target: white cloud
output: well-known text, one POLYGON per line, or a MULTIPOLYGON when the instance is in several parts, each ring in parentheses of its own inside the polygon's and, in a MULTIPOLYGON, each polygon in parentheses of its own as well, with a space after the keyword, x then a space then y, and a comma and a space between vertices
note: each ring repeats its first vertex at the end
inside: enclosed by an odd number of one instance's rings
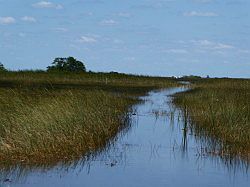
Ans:
POLYGON ((117 14, 117 16, 125 18, 130 18, 131 16, 131 14, 126 12, 121 12, 117 14))
POLYGON ((191 42, 197 46, 208 49, 215 50, 230 49, 234 49, 235 47, 231 45, 217 42, 206 40, 192 40, 191 42))
POLYGON ((109 20, 105 20, 101 21, 101 25, 110 26, 116 25, 118 23, 112 19, 107 19, 109 20))
POLYGON ((186 54, 189 52, 187 50, 183 49, 165 49, 167 50, 163 50, 163 52, 168 53, 182 54, 186 54))
POLYGON ((184 13, 184 16, 189 17, 216 17, 219 15, 213 12, 204 12, 190 11, 192 12, 188 12, 184 13))
POLYGON ((136 58, 132 56, 130 57, 125 57, 124 60, 129 61, 135 61, 136 59, 136 58))
POLYGON ((219 43, 215 45, 214 48, 217 49, 231 49, 235 48, 231 45, 219 43))
POLYGON ((25 16, 21 18, 22 21, 35 23, 36 22, 38 21, 33 17, 27 16, 25 16))
POLYGON ((78 41, 78 42, 83 43, 96 43, 97 42, 96 38, 89 36, 81 36, 79 40, 78 41))
POLYGON ((16 22, 15 18, 11 17, 0 17, 0 24, 7 25, 8 24, 12 24, 16 22))
POLYGON ((32 5, 33 7, 38 8, 50 8, 61 9, 64 7, 60 4, 55 4, 51 2, 47 1, 40 1, 42 2, 38 2, 32 5))
POLYGON ((194 2, 201 3, 210 3, 214 1, 212 0, 193 0, 194 2))
POLYGON ((55 28, 53 28, 54 31, 59 32, 67 32, 69 30, 67 28, 59 27, 55 28))

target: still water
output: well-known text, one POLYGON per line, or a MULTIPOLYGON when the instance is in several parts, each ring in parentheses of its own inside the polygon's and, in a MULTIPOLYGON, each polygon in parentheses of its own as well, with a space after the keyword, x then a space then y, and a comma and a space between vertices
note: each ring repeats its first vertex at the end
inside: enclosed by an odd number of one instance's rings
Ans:
POLYGON ((114 144, 93 158, 85 162, 78 162, 74 164, 66 166, 62 164, 49 169, 43 168, 31 169, 19 168, 9 169, 8 172, 2 171, 2 179, 0 186, 7 186, 11 187, 20 186, 34 186, 38 187, 47 186, 59 187, 68 186, 121 187, 149 187, 153 186, 158 187, 168 186, 173 187, 200 187, 204 186, 209 187, 250 187, 250 173, 247 166, 242 162, 232 162, 226 161, 218 157, 210 156, 202 153, 201 148, 201 141, 190 132, 184 130, 184 123, 179 110, 175 108, 171 102, 173 94, 178 92, 185 91, 186 88, 176 88, 151 92, 146 96, 141 98, 145 101, 135 106, 136 114, 132 116, 132 124, 129 130, 120 134, 114 144))

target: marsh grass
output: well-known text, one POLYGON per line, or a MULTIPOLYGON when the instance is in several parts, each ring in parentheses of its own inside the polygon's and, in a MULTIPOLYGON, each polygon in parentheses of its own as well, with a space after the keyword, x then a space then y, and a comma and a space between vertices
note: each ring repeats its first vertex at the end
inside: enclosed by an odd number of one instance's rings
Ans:
POLYGON ((67 159, 71 157, 80 156, 85 152, 89 151, 93 151, 97 148, 102 146, 107 143, 109 139, 117 133, 127 119, 129 112, 128 107, 137 101, 123 96, 115 96, 110 93, 99 91, 85 91, 75 90, 59 91, 37 90, 32 92, 25 90, 6 89, 0 91, 0 98, 1 102, 0 111, 1 115, 0 134, 0 158, 3 160, 16 160, 24 162, 29 161, 42 161, 56 159, 67 159))
POLYGON ((58 72, 53 73, 30 71, 22 71, 18 72, 1 72, 0 77, 0 87, 30 87, 35 88, 33 87, 62 88, 68 87, 73 88, 73 87, 78 88, 89 88, 91 89, 97 87, 101 87, 105 89, 112 88, 112 89, 125 87, 128 88, 134 87, 138 88, 143 87, 141 88, 149 87, 153 88, 160 87, 167 87, 171 84, 176 86, 176 80, 172 78, 162 77, 157 77, 136 75, 132 75, 112 72, 110 73, 67 73, 63 72, 63 73, 58 72))
POLYGON ((136 76, 121 74, 97 74, 93 73, 73 74, 50 73, 40 72, 6 72, 0 74, 0 163, 4 164, 23 163, 32 164, 57 163, 62 161, 78 159, 85 155, 91 154, 107 147, 119 132, 127 128, 130 124, 131 106, 139 101, 137 96, 146 94, 149 90, 165 87, 169 87, 177 85, 176 81, 167 78, 136 76))
POLYGON ((239 156, 249 160, 250 155, 250 80, 230 79, 210 79, 208 80, 201 80, 195 83, 190 91, 182 93, 176 94, 174 101, 183 111, 187 111, 188 116, 184 117, 190 122, 192 130, 193 130, 196 136, 201 137, 207 142, 208 148, 207 153, 225 157, 231 157, 239 156))

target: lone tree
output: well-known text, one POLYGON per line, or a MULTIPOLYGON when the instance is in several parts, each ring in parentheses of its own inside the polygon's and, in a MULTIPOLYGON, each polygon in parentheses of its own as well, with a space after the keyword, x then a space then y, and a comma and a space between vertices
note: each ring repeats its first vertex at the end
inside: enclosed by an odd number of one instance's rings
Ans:
POLYGON ((7 70, 1 62, 0 63, 0 72, 4 71, 8 71, 7 70))
POLYGON ((47 71, 56 71, 73 72, 86 72, 86 69, 84 64, 82 63, 84 62, 79 61, 72 57, 67 57, 69 58, 55 58, 54 62, 53 60, 52 66, 48 66, 47 69, 47 71))

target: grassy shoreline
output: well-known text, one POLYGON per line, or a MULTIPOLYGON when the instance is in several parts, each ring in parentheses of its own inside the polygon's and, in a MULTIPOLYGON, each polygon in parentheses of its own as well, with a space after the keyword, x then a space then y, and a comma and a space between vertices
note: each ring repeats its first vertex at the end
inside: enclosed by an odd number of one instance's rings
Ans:
POLYGON ((128 108, 137 101, 120 96, 115 97, 110 93, 99 91, 80 91, 82 90, 55 91, 37 90, 32 92, 28 91, 15 90, 0 90, 1 105, 0 109, 1 113, 1 130, 0 159, 7 160, 27 162, 34 162, 50 160, 68 159, 81 156, 84 152, 93 151, 107 143, 109 139, 113 137, 121 128, 129 114, 128 108))
POLYGON ((207 80, 203 80, 197 81, 193 84, 192 89, 186 92, 177 94, 174 101, 175 104, 182 109, 187 111, 189 117, 191 122, 191 128, 197 136, 207 139, 209 149, 209 153, 221 156, 238 156, 250 159, 250 80, 245 79, 209 79, 207 80))
POLYGON ((40 163, 57 162, 61 160, 72 160, 75 158, 79 158, 87 153, 94 152, 104 147, 123 129, 127 127, 131 113, 131 106, 139 101, 137 96, 146 94, 149 90, 165 87, 171 87, 178 84, 169 78, 160 78, 114 74, 90 74, 86 73, 82 74, 63 74, 23 72, 0 73, 0 162, 5 163, 40 163))

